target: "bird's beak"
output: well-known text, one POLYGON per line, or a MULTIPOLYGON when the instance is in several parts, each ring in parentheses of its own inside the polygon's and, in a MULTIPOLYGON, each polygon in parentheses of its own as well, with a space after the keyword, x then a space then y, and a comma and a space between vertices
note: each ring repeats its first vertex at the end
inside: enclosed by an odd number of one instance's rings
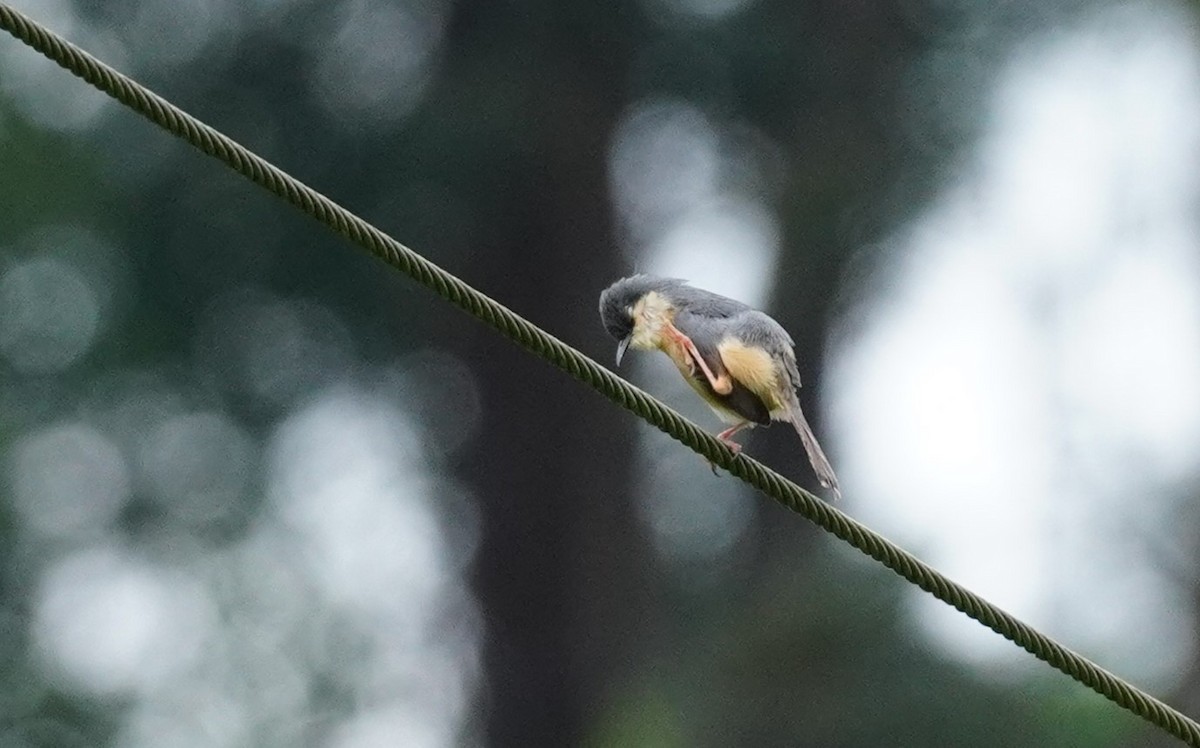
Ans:
POLYGON ((622 359, 630 343, 632 335, 622 338, 618 345, 616 356, 616 364, 619 368, 622 359))

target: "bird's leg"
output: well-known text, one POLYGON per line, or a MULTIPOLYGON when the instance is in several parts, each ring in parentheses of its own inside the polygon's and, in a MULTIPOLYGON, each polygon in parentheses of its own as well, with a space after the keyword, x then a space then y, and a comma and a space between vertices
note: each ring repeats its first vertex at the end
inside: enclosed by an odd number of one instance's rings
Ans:
POLYGON ((739 453, 743 447, 732 440, 733 436, 740 431, 750 425, 750 421, 740 423, 728 428, 715 436, 734 452, 739 453))
MULTIPOLYGON (((724 430, 715 436, 736 454, 740 454, 743 446, 731 440, 734 434, 750 425, 750 422, 743 422, 724 430)), ((713 463, 709 461, 709 465, 712 470, 714 475, 717 475, 717 466, 713 463)))
POLYGON ((720 376, 716 376, 709 367, 691 339, 668 322, 664 329, 665 334, 672 338, 676 343, 683 347, 689 356, 704 374, 714 392, 720 395, 728 395, 732 390, 733 386, 732 379, 727 372, 723 372, 720 376))

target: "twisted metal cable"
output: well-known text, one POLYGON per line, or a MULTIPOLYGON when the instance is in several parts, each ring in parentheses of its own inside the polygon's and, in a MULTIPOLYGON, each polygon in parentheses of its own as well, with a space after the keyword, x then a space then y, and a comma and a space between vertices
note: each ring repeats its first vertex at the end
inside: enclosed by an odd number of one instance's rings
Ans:
POLYGON ((1200 748, 1200 724, 1180 712, 1055 641, 942 574, 903 549, 746 455, 735 455, 718 440, 648 394, 620 378, 596 362, 470 286, 242 146, 8 6, 0 2, 0 27, 48 58, 161 127, 297 207, 521 345, 626 408, 718 466, 877 561, 915 585, 1021 647, 1029 653, 1124 708, 1195 747, 1200 748))

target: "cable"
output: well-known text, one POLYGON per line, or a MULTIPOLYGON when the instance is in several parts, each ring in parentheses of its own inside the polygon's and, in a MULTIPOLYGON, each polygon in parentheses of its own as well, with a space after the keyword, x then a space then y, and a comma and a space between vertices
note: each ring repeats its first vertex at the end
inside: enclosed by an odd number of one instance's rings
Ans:
POLYGON ((881 536, 760 463, 744 455, 735 455, 721 442, 639 388, 634 387, 588 357, 472 287, 230 139, 5 4, 0 4, 0 28, 76 75, 168 131, 294 205, 508 337, 629 410, 720 467, 874 559, 912 583, 1026 650, 1031 654, 1121 706, 1195 747, 1200 748, 1200 724, 1178 711, 1053 640, 952 580, 881 536))

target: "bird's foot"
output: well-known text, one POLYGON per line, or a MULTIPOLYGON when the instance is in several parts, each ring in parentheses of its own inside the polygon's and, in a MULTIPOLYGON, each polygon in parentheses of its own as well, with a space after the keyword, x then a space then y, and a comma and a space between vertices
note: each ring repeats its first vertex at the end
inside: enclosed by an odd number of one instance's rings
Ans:
POLYGON ((717 434, 716 437, 735 453, 740 453, 743 446, 733 441, 733 436, 748 425, 743 423, 731 427, 717 434))
MULTIPOLYGON (((746 424, 740 424, 720 432, 715 436, 719 440, 736 455, 741 453, 742 449, 742 445, 732 440, 733 435, 745 427, 746 424)), ((709 466, 712 470, 714 475, 718 475, 716 463, 708 462, 709 466)))

